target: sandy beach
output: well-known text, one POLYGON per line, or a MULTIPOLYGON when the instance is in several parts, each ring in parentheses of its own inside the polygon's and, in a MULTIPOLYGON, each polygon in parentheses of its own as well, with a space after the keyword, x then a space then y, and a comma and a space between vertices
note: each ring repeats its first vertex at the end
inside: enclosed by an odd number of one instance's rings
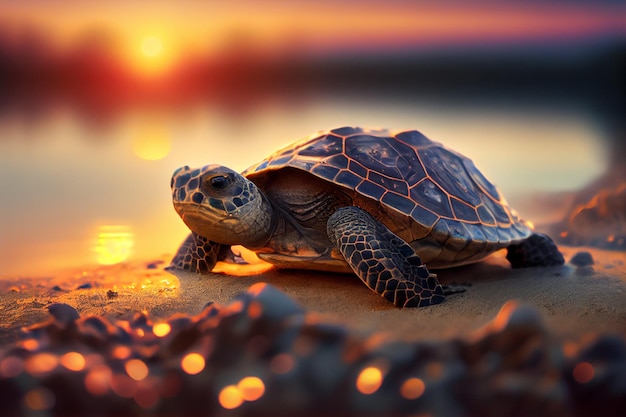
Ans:
POLYGON ((398 309, 369 290, 355 276, 297 271, 267 271, 259 275, 195 274, 165 271, 166 259, 73 271, 41 279, 18 278, 0 282, 0 398, 10 416, 47 409, 59 415, 131 415, 176 416, 201 415, 385 415, 412 415, 417 412, 450 416, 519 415, 548 416, 618 416, 624 410, 623 371, 626 364, 626 265, 623 252, 584 248, 561 247, 566 260, 583 251, 593 257, 593 265, 577 266, 569 262, 560 267, 512 270, 500 252, 480 264, 437 272, 443 284, 465 285, 467 291, 449 296, 441 305, 415 309, 398 309), (159 336, 159 325, 166 325, 167 333, 159 336))
POLYGON ((127 317, 138 311, 147 311, 151 316, 165 318, 176 313, 198 314, 209 301, 226 304, 256 282, 266 282, 282 290, 308 311, 317 313, 329 322, 340 323, 356 330, 386 332, 398 338, 437 340, 469 336, 493 319, 506 301, 513 300, 536 307, 541 313, 551 330, 562 339, 579 339, 591 333, 616 332, 626 336, 626 256, 621 252, 579 247, 560 247, 567 261, 577 252, 588 251, 593 256, 594 265, 580 267, 567 263, 561 267, 512 270, 504 258, 504 253, 498 253, 478 264, 452 269, 436 271, 442 284, 466 284, 466 292, 452 295, 442 304, 421 309, 398 309, 370 291, 355 276, 307 271, 283 270, 270 270, 258 275, 238 276, 211 274, 204 276, 177 271, 173 274, 163 270, 167 257, 155 262, 128 264, 74 271, 42 279, 17 278, 3 281, 0 304, 1 340, 4 345, 15 340, 21 327, 34 324, 47 318, 47 307, 53 303, 66 303, 73 306, 82 314, 104 315, 113 318, 127 317))

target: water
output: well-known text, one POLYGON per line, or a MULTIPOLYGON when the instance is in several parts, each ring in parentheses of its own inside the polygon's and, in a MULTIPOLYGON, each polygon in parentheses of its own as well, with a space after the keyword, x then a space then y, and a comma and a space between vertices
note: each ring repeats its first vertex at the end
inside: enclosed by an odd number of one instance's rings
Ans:
POLYGON ((213 105, 199 104, 175 111, 130 110, 108 124, 93 123, 75 110, 60 107, 44 112, 34 119, 18 114, 4 115, 0 120, 0 277, 49 275, 61 269, 134 260, 147 260, 173 253, 188 231, 171 206, 169 186, 170 175, 178 166, 220 163, 241 171, 276 149, 317 130, 349 125, 403 129, 416 128, 428 136, 470 157, 489 179, 496 183, 512 205, 524 203, 535 192, 552 193, 578 189, 603 173, 606 166, 605 138, 592 116, 576 109, 460 106, 433 105, 428 103, 385 100, 374 101, 332 97, 318 97, 312 100, 285 105, 267 105, 242 114, 230 114, 213 105))

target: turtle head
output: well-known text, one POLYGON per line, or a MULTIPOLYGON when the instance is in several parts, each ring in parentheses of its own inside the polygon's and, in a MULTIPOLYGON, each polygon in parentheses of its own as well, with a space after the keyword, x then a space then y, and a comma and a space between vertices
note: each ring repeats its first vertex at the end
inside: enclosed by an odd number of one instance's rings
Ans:
POLYGON ((209 165, 199 169, 192 169, 186 166, 175 171, 171 180, 171 185, 174 208, 188 227, 194 232, 214 242, 232 245, 238 244, 253 248, 263 246, 269 239, 275 227, 276 219, 270 203, 255 184, 240 174, 226 167, 215 165, 209 165))

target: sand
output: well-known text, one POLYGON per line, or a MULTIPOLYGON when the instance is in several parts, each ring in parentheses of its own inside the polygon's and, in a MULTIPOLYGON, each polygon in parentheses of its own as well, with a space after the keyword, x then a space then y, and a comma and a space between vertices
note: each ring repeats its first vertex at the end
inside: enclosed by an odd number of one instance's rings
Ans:
POLYGON ((452 295, 442 304, 420 309, 398 309, 368 289, 354 276, 306 271, 270 270, 258 275, 238 276, 211 274, 205 276, 177 271, 173 274, 164 270, 168 256, 152 261, 68 271, 46 278, 18 278, 0 281, 0 346, 6 346, 17 340, 20 328, 40 322, 48 318, 47 307, 53 303, 68 303, 84 315, 94 314, 118 318, 130 317, 136 311, 146 311, 154 318, 166 318, 177 313, 198 314, 209 301, 225 304, 256 282, 267 282, 282 290, 310 312, 317 312, 324 321, 343 324, 354 330, 363 332, 380 331, 401 339, 442 340, 458 337, 469 337, 493 318, 506 301, 513 300, 536 307, 555 336, 564 340, 579 340, 594 334, 615 332, 626 336, 626 253, 581 247, 560 247, 567 261, 579 251, 588 251, 593 257, 595 265, 580 267, 567 263, 561 267, 514 270, 509 267, 503 253, 498 253, 478 264, 446 270, 436 271, 442 284, 465 284, 466 292, 452 295))
MULTIPOLYGON (((147 416, 244 415, 353 415, 445 415, 622 416, 626 406, 626 307, 626 268, 625 253, 586 248, 596 262, 591 266, 576 266, 571 262, 561 267, 512 270, 501 253, 480 264, 438 272, 443 284, 465 284, 466 292, 449 296, 444 304, 418 309, 398 309, 369 290, 355 276, 296 271, 269 271, 252 276, 172 274, 165 270, 166 259, 70 271, 39 279, 18 278, 0 281, 0 401, 8 417, 46 411, 55 415, 147 416), (246 397, 250 377, 261 390, 253 397, 246 397), (157 327, 166 327, 168 332, 157 336, 157 327), (184 364, 192 357, 195 371, 184 364), (22 334, 19 328, 35 325, 22 334)), ((583 249, 562 247, 566 260, 583 249)), ((238 274, 256 266, 238 267, 238 274)))

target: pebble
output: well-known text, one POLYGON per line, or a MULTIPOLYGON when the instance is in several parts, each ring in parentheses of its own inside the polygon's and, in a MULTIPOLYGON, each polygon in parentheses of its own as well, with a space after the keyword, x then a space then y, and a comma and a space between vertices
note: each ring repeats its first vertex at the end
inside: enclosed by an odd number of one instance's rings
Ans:
POLYGON ((275 415, 315 416, 325 414, 348 416, 427 415, 467 416, 504 415, 562 416, 615 415, 626 409, 626 338, 617 334, 586 338, 572 356, 563 355, 563 347, 550 333, 537 309, 517 302, 507 302, 494 320, 472 338, 437 341, 406 341, 376 333, 364 334, 344 326, 328 323, 313 313, 307 313, 295 301, 270 284, 256 284, 225 306, 209 302, 197 316, 178 314, 162 322, 169 324, 169 331, 157 337, 152 331, 154 324, 148 313, 136 313, 129 321, 92 316, 82 317, 68 304, 54 304, 48 309, 53 319, 27 329, 20 344, 0 353, 0 402, 6 415, 38 414, 41 402, 25 400, 43 393, 54 400, 46 403, 45 415, 154 415, 226 415, 226 408, 235 408, 229 413, 250 416, 275 415), (227 391, 237 402, 224 403, 227 391), (251 380, 256 388, 245 386, 251 380))
POLYGON ((56 303, 48 306, 48 311, 53 318, 58 322, 64 324, 68 324, 77 320, 81 317, 77 310, 73 307, 67 304, 63 303, 56 303))
POLYGON ((580 267, 589 266, 594 264, 594 261, 592 256, 590 252, 584 251, 580 251, 573 255, 569 262, 574 265, 580 267))
POLYGON ((161 265, 165 262, 162 260, 155 260, 157 261, 150 262, 146 264, 146 269, 158 269, 160 265, 161 265))

